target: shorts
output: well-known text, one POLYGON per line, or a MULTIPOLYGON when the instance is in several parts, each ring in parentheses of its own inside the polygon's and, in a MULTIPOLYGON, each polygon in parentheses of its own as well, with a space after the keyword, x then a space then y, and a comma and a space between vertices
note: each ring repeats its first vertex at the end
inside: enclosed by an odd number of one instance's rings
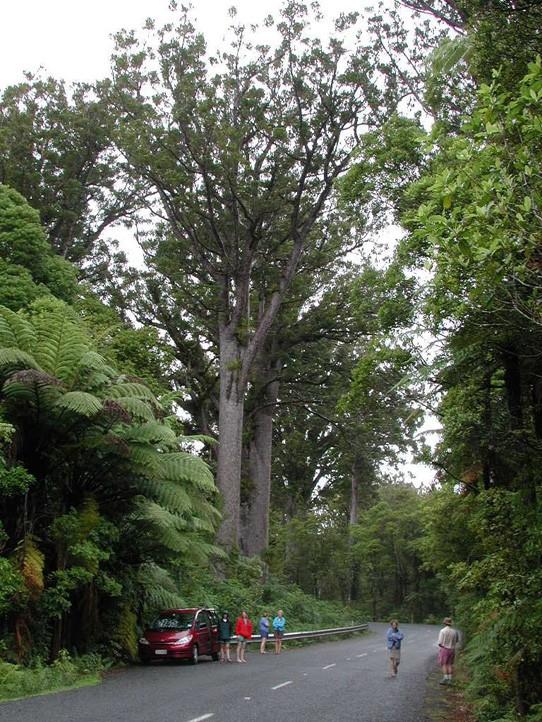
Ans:
POLYGON ((274 632, 275 639, 276 638, 282 638, 284 635, 284 630, 275 629, 274 632))
POLYGON ((231 639, 230 637, 226 638, 219 638, 219 642, 223 644, 225 644, 230 643, 231 639))
POLYGON ((449 665, 453 664, 455 657, 455 649, 448 648, 444 647, 440 647, 438 655, 438 663, 440 666, 449 665))
POLYGON ((246 643, 248 638, 241 635, 237 635, 238 644, 239 643, 246 643))
POLYGON ((398 662, 400 661, 401 652, 397 649, 393 648, 389 651, 389 658, 394 660, 398 662))
POLYGON ((267 639, 269 635, 269 634, 268 630, 264 630, 266 631, 260 631, 260 636, 263 640, 264 638, 267 639))

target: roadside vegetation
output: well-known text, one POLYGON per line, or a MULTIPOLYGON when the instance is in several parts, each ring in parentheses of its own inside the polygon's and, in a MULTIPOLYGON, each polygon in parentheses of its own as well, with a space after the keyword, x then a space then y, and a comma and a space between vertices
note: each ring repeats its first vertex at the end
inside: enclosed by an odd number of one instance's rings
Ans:
POLYGON ((0 699, 91 682, 113 663, 135 661, 140 631, 161 608, 206 605, 235 615, 244 607, 252 617, 283 607, 289 630, 333 626, 369 619, 436 622, 452 613, 465 635, 465 691, 478 722, 534 722, 540 719, 542 644, 533 632, 541 626, 542 317, 540 311, 542 252, 542 8, 529 0, 403 0, 375 15, 342 16, 328 41, 316 9, 287 1, 275 21, 265 20, 266 43, 252 43, 233 13, 230 43, 211 61, 189 11, 172 9, 172 25, 118 32, 110 77, 68 87, 59 79, 29 75, 0 94, 0 699), (426 461, 434 470, 431 484, 416 489, 404 471, 406 458, 426 461), (135 269, 115 238, 127 237, 144 253, 145 266, 135 269), (426 412, 439 430, 436 444, 426 432, 426 412), (393 226, 402 228, 398 242, 385 244, 393 226))

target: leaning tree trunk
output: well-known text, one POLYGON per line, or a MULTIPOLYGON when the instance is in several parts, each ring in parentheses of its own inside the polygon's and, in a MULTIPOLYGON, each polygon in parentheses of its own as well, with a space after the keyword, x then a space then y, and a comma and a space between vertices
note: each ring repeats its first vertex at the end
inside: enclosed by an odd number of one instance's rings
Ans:
POLYGON ((226 327, 220 330, 220 388, 219 411, 219 440, 217 464, 217 485, 222 495, 223 505, 222 509, 223 519, 216 539, 229 550, 239 545, 240 488, 244 397, 244 390, 240 381, 240 372, 242 364, 241 345, 233 333, 226 327))
POLYGON ((260 405, 253 413, 253 431, 248 450, 248 465, 249 489, 247 497, 242 509, 243 522, 241 547, 244 554, 248 556, 260 555, 267 549, 269 541, 269 514, 271 485, 273 417, 279 390, 279 379, 273 379, 267 385, 260 405))

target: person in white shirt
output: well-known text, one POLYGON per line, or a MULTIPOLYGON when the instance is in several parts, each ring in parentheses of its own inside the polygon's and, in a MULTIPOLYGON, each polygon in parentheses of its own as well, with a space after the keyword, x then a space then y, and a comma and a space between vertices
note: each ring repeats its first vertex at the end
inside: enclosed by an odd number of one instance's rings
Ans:
POLYGON ((443 677, 439 684, 451 684, 453 676, 453 666, 455 658, 455 651, 459 643, 460 638, 457 630, 452 627, 452 618, 446 617, 443 621, 444 627, 440 630, 438 640, 439 651, 438 658, 438 662, 442 669, 443 677))

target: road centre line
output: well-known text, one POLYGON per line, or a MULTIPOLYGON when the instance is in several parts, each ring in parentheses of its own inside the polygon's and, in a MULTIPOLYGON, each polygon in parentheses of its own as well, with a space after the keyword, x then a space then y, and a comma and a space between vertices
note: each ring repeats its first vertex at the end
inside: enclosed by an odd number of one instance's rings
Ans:
POLYGON ((214 716, 214 713, 208 713, 206 714, 192 719, 187 722, 203 722, 203 720, 206 720, 214 716))
POLYGON ((293 683, 293 681, 287 681, 283 683, 282 683, 271 688, 272 690, 276 690, 285 686, 289 685, 293 683))
POLYGON ((333 664, 330 664, 321 668, 324 670, 328 669, 337 665, 335 664, 337 663, 331 663, 333 664))
POLYGON ((364 653, 356 655, 359 659, 360 658, 367 656, 367 653, 364 653))

